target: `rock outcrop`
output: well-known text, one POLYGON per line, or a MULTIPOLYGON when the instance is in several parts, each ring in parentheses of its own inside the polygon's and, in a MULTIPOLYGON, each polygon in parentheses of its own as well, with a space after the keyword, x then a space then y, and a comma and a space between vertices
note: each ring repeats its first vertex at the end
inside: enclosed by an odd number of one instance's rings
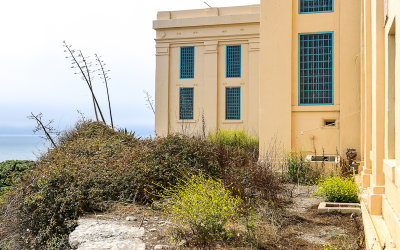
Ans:
POLYGON ((72 248, 80 250, 87 250, 91 249, 102 250, 115 250, 119 249, 130 250, 145 250, 145 244, 141 238, 145 234, 145 229, 143 228, 134 227, 131 222, 118 220, 114 221, 106 220, 95 218, 87 218, 78 220, 78 227, 69 235, 69 242, 72 248))

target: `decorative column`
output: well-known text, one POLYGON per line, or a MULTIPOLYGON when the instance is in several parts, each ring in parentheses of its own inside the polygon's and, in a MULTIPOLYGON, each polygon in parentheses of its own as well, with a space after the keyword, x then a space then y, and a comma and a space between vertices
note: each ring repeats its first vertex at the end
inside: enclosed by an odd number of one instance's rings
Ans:
POLYGON ((168 135, 169 131, 169 54, 169 43, 156 43, 156 62, 155 93, 155 136, 164 136, 168 135))
POLYGON ((248 80, 248 84, 247 88, 248 92, 248 110, 247 125, 250 130, 248 132, 254 135, 258 136, 259 134, 259 89, 260 85, 259 68, 260 68, 259 64, 260 42, 260 38, 249 39, 249 61, 248 80))
MULTIPOLYGON (((218 41, 205 41, 204 44, 204 77, 203 98, 204 107, 201 111, 204 115, 204 121, 206 128, 206 133, 215 132, 218 128, 218 77, 218 41)), ((202 119, 202 115, 198 118, 202 119)))
POLYGON ((369 188, 368 207, 372 215, 378 215, 382 214, 382 196, 385 192, 385 183, 383 169, 384 152, 385 119, 385 40, 384 17, 384 0, 377 0, 372 2, 372 7, 376 4, 376 8, 372 8, 376 10, 376 12, 372 13, 373 20, 372 27, 372 31, 376 33, 372 41, 372 56, 373 60, 372 77, 372 157, 372 170, 371 187, 369 188))
POLYGON ((293 9, 292 4, 293 0, 261 0, 261 21, 260 30, 261 37, 260 66, 260 82, 259 97, 260 103, 259 110, 259 128, 260 150, 260 159, 266 153, 271 141, 275 139, 280 142, 286 151, 291 150, 292 116, 292 51, 293 39, 298 40, 292 37, 292 13, 293 9))
POLYGON ((371 176, 372 172, 371 157, 372 144, 371 140, 372 132, 372 93, 372 74, 371 76, 372 68, 372 47, 371 20, 371 0, 365 0, 364 11, 364 30, 365 28, 364 45, 365 64, 364 67, 365 74, 364 89, 364 100, 365 104, 364 109, 364 135, 363 146, 364 166, 363 170, 361 174, 361 179, 362 187, 366 188, 370 186, 371 176))

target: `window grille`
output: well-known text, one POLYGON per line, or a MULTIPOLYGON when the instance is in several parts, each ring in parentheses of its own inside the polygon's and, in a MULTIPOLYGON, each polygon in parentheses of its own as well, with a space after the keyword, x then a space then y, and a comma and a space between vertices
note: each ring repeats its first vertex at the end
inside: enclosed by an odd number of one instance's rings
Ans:
POLYGON ((314 33, 312 34, 300 34, 299 37, 299 105, 326 105, 333 104, 333 33, 314 33))
POLYGON ((333 12, 333 0, 298 0, 300 1, 299 6, 300 13, 309 13, 328 12, 333 12))
POLYGON ((180 78, 183 79, 187 79, 194 78, 194 54, 195 50, 193 46, 189 46, 191 47, 181 47, 180 50, 180 78))
POLYGON ((179 119, 182 120, 193 120, 194 114, 193 116, 194 98, 194 88, 190 88, 184 87, 185 88, 180 88, 179 99, 179 119))
POLYGON ((240 78, 241 76, 241 45, 227 45, 226 48, 226 77, 229 78, 240 78))
POLYGON ((226 87, 225 98, 225 119, 228 120, 240 120, 241 116, 241 88, 239 87, 226 87))

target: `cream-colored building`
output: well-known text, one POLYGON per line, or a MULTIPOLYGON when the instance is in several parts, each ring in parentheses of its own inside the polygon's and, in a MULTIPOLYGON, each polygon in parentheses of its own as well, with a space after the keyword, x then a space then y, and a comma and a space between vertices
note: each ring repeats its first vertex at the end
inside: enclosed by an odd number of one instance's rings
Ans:
POLYGON ((259 67, 260 5, 253 6, 222 8, 213 8, 197 10, 159 12, 157 18, 153 25, 156 32, 156 134, 162 136, 168 133, 181 132, 196 134, 223 129, 244 129, 250 133, 258 136, 259 96, 259 67), (225 114, 225 100, 227 94, 234 105, 228 107, 229 113, 225 114), (225 62, 227 58, 231 58, 230 63, 225 62))
POLYGON ((265 0, 260 5, 180 11, 161 11, 152 25, 156 32, 156 134, 160 136, 175 132, 195 134, 223 129, 242 129, 259 137, 262 156, 273 137, 288 149, 295 148, 315 154, 336 155, 343 155, 348 147, 360 151, 360 82, 361 2, 356 0, 265 0))
POLYGON ((362 39, 361 50, 361 91, 362 121, 361 125, 362 151, 362 161, 363 165, 360 180, 362 187, 366 189, 363 198, 364 209, 363 213, 368 245, 372 249, 380 249, 384 246, 388 249, 400 249, 400 133, 400 97, 400 86, 399 82, 400 72, 400 55, 397 49, 400 45, 399 31, 400 5, 400 0, 362 0, 362 30, 361 35, 362 39))
POLYGON ((311 154, 344 155, 348 148, 355 148, 361 161, 360 183, 364 190, 362 198, 363 215, 368 249, 400 249, 400 97, 400 67, 399 36, 400 0, 261 0, 260 5, 180 11, 159 12, 153 26, 156 32, 156 134, 162 136, 176 132, 199 134, 220 129, 243 129, 260 138, 260 158, 273 140, 277 140, 283 144, 285 150, 303 150, 311 154))

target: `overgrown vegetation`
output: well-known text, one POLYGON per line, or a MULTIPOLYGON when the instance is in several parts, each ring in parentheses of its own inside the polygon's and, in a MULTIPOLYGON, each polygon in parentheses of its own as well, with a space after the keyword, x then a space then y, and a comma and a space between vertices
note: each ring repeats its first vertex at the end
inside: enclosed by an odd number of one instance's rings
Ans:
POLYGON ((358 197, 358 188, 353 178, 339 177, 329 177, 320 181, 318 185, 318 188, 315 193, 318 196, 325 198, 325 201, 330 202, 356 203, 359 202, 358 197))
POLYGON ((286 159, 287 163, 286 181, 299 184, 308 185, 317 183, 322 176, 321 170, 319 171, 318 167, 312 166, 311 163, 306 161, 303 153, 301 152, 295 151, 287 155, 286 159))
POLYGON ((34 168, 35 164, 33 161, 15 160, 7 160, 9 161, 0 162, 0 196, 3 194, 13 186, 18 181, 20 176, 27 171, 34 168))
POLYGON ((11 248, 51 248, 57 245, 59 249, 68 247, 67 236, 75 228, 78 217, 86 213, 105 211, 116 203, 128 203, 137 202, 143 204, 151 203, 163 189, 175 186, 179 180, 187 180, 191 176, 201 172, 212 178, 219 179, 228 187, 232 188, 233 195, 243 198, 260 198, 279 203, 279 194, 283 187, 271 170, 257 164, 258 157, 254 152, 258 152, 258 145, 239 148, 218 144, 209 140, 181 135, 170 135, 164 138, 148 139, 139 139, 130 133, 118 132, 99 122, 82 121, 78 123, 74 129, 61 135, 56 142, 57 146, 50 150, 37 161, 36 166, 28 175, 23 176, 17 187, 11 190, 1 205, 0 226, 0 242, 12 246, 11 248))
POLYGON ((168 216, 169 220, 177 224, 177 230, 181 235, 174 238, 179 242, 182 237, 187 238, 186 234, 193 234, 192 238, 194 239, 195 244, 206 246, 211 242, 217 240, 228 239, 232 238, 233 233, 227 225, 239 219, 243 214, 242 199, 233 195, 231 190, 227 189, 221 180, 215 180, 210 177, 206 177, 202 174, 192 176, 190 180, 184 181, 165 191, 161 196, 169 201, 162 207, 168 216))
POLYGON ((246 131, 240 130, 218 130, 217 132, 209 134, 209 140, 219 145, 235 147, 235 148, 250 149, 258 149, 258 145, 259 143, 258 138, 250 135, 245 132, 246 131))
MULTIPOLYGON (((150 204, 160 198, 160 193, 170 190, 161 196, 167 212, 176 227, 171 233, 175 240, 184 240, 186 246, 201 247, 216 247, 220 245, 228 247, 244 247, 251 246, 260 249, 272 249, 281 245, 283 222, 289 220, 281 208, 289 195, 286 185, 274 170, 283 169, 281 176, 286 181, 298 184, 310 184, 323 175, 319 170, 315 170, 300 154, 291 154, 286 158, 281 156, 277 146, 268 151, 263 160, 259 161, 257 139, 240 131, 220 131, 205 138, 173 134, 163 138, 147 139, 136 138, 135 134, 122 129, 117 131, 100 122, 81 121, 70 131, 64 133, 55 138, 55 146, 50 149, 35 162, 35 167, 14 167, 21 165, 6 164, 6 173, 0 171, 2 184, 7 183, 8 187, 15 184, 0 200, 0 249, 65 249, 69 247, 67 239, 69 234, 76 226, 77 219, 87 213, 105 212, 117 204, 150 204), (18 181, 6 182, 12 179, 18 181)), ((327 184, 321 181, 321 186, 333 192, 339 192, 345 190, 345 194, 350 194, 349 183, 338 191, 334 190, 336 184, 327 184)))

